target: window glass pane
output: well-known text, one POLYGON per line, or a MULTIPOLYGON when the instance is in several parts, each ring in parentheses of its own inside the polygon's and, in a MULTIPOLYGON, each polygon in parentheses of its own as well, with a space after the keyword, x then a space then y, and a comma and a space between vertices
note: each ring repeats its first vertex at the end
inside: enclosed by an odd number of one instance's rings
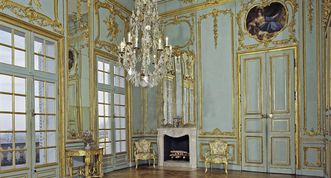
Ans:
POLYGON ((54 146, 56 146, 56 133, 54 132, 47 132, 47 147, 54 146))
MULTIPOLYGON (((10 114, 0 114, 0 131, 9 131, 13 130, 12 121, 12 115, 10 114)), ((0 142, 1 144, 1 139, 0 142)))
POLYGON ((0 43, 6 44, 11 46, 12 42, 11 41, 11 29, 7 27, 5 27, 1 25, 0 26, 0 43))
POLYGON ((46 41, 46 54, 47 56, 55 58, 55 43, 54 42, 46 41))
POLYGON ((116 149, 117 154, 119 152, 121 152, 121 143, 120 142, 117 142, 115 143, 116 149))
POLYGON ((22 131, 26 130, 26 116, 24 115, 19 114, 15 114, 15 130, 18 131, 22 131))
POLYGON ((36 147, 40 148, 48 146, 46 144, 46 133, 44 132, 37 132, 35 133, 36 147))
POLYGON ((120 85, 120 80, 119 82, 120 78, 121 77, 115 76, 114 79, 114 85, 115 87, 119 87, 120 85))
POLYGON ((104 105, 103 104, 99 104, 98 107, 98 112, 100 116, 104 116, 104 105))
POLYGON ((126 119, 125 118, 121 118, 121 128, 126 128, 126 119))
POLYGON ((0 92, 7 92, 11 93, 12 91, 12 77, 7 75, 0 75, 0 92))
POLYGON ((104 84, 105 84, 109 85, 110 83, 110 75, 106 73, 104 73, 104 78, 105 76, 104 80, 105 78, 104 84))
POLYGON ((55 100, 53 99, 49 99, 45 100, 48 101, 46 103, 47 113, 54 114, 55 114, 55 100))
POLYGON ((45 99, 35 98, 35 113, 45 113, 45 99))
POLYGON ((43 48, 43 42, 44 40, 40 38, 36 37, 35 36, 34 43, 34 51, 35 53, 44 54, 43 51, 44 51, 43 48))
POLYGON ((56 120, 55 116, 47 116, 47 130, 56 130, 56 120))
POLYGON ((121 123, 120 118, 116 118, 114 119, 115 121, 115 128, 121 128, 121 123))
POLYGON ((44 69, 45 64, 44 57, 39 55, 34 55, 34 69, 37 70, 43 71, 44 69))
POLYGON ((110 104, 111 98, 111 97, 110 93, 106 92, 104 92, 105 103, 110 104))
POLYGON ((16 165, 22 165, 26 164, 26 151, 22 150, 17 150, 15 154, 16 161, 15 159, 16 165))
POLYGON ((26 98, 21 96, 15 96, 15 112, 26 112, 26 98))
POLYGON ((106 130, 105 133, 105 137, 107 142, 110 142, 112 138, 111 137, 111 130, 106 130))
POLYGON ((44 83, 40 81, 36 81, 34 82, 35 96, 44 96, 44 83))
POLYGON ((22 150, 18 150, 15 152, 15 156, 16 160, 15 159, 16 165, 22 165, 26 164, 26 151, 22 150))
POLYGON ((103 62, 99 61, 98 62, 98 70, 104 71, 103 70, 103 62))
POLYGON ((104 68, 105 66, 104 71, 106 72, 110 72, 110 65, 108 63, 104 63, 104 68))
POLYGON ((1 94, 0 95, 0 111, 5 111, 12 112, 12 97, 11 95, 1 94))
POLYGON ((121 88, 125 88, 125 79, 121 77, 120 80, 120 86, 121 88))
POLYGON ((25 49, 25 33, 21 32, 15 30, 14 37, 14 46, 18 48, 25 49))
POLYGON ((111 143, 106 143, 105 154, 112 154, 111 143))
POLYGON ((120 133, 121 137, 121 140, 126 140, 126 130, 121 130, 121 135, 120 133))
POLYGON ((15 139, 16 145, 23 149, 27 148, 26 147, 27 138, 26 133, 16 133, 15 135, 15 139))
POLYGON ((38 164, 42 164, 46 163, 46 150, 44 149, 36 149, 36 163, 38 164))
POLYGON ((103 130, 99 130, 99 136, 98 134, 99 140, 99 142, 105 142, 106 140, 105 131, 103 130))
POLYGON ((1 156, 2 156, 1 165, 2 168, 6 168, 8 166, 12 166, 13 164, 12 160, 13 156, 13 152, 12 151, 9 151, 5 152, 0 152, 1 156))
POLYGON ((103 72, 98 71, 98 83, 99 83, 103 84, 104 82, 104 77, 103 79, 104 75, 103 77, 103 72))
POLYGON ((57 156, 56 152, 56 148, 50 148, 48 149, 47 150, 47 162, 50 163, 56 162, 56 154, 57 156))
POLYGON ((26 64, 25 60, 26 62, 25 55, 25 51, 17 50, 15 48, 15 56, 14 63, 16 66, 25 67, 25 62, 26 64))
POLYGON ((104 103, 104 99, 103 94, 105 92, 99 91, 98 92, 98 102, 100 103, 104 103))
POLYGON ((105 129, 110 129, 111 127, 111 119, 107 117, 105 119, 105 129))
POLYGON ((109 105, 105 105, 105 116, 110 116, 110 106, 109 105))
POLYGON ((7 64, 12 64, 12 52, 11 48, 10 48, 3 46, 0 45, 0 62, 7 64))
POLYGON ((115 140, 118 141, 116 140, 121 140, 121 136, 120 133, 121 135, 121 130, 115 130, 115 140))
POLYGON ((46 96, 49 97, 53 97, 54 99, 55 95, 55 84, 53 83, 46 82, 46 96))
POLYGON ((0 137, 1 149, 4 150, 10 150, 14 147, 12 145, 13 139, 13 134, 11 133, 0 133, 0 137))
POLYGON ((105 127, 105 126, 104 123, 105 125, 104 118, 103 117, 99 117, 99 129, 104 129, 105 127))
POLYGON ((55 73, 55 60, 54 59, 46 58, 46 72, 53 73, 55 73))
MULTIPOLYGON (((15 93, 20 94, 25 94, 26 92, 26 79, 22 78, 15 77, 15 93)), ((0 87, 1 89, 1 85, 0 87)))
POLYGON ((126 150, 126 141, 122 141, 121 144, 121 152, 125 152, 126 150))

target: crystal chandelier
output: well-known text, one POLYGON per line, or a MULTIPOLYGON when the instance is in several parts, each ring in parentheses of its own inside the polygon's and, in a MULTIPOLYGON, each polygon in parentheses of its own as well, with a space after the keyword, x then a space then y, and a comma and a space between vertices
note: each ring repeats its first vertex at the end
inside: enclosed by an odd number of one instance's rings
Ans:
POLYGON ((124 38, 119 47, 119 61, 127 72, 127 79, 132 82, 135 86, 148 87, 155 87, 161 79, 166 75, 168 71, 172 70, 174 66, 174 62, 172 59, 172 48, 168 41, 168 37, 163 40, 160 28, 159 19, 157 8, 157 0, 135 0, 135 8, 130 19, 130 26, 127 39, 124 38))

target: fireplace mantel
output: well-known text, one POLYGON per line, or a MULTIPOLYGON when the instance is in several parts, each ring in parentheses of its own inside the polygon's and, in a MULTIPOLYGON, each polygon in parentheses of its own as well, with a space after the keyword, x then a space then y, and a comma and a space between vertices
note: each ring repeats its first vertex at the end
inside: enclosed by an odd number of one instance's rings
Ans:
POLYGON ((196 168, 197 166, 197 162, 196 141, 196 128, 159 128, 158 131, 158 135, 157 139, 158 145, 158 164, 159 166, 168 167, 181 167, 196 168), (169 163, 171 164, 166 164, 168 163, 164 161, 164 135, 170 136, 173 137, 181 137, 187 135, 189 136, 189 143, 190 161, 186 163, 174 162, 169 163))

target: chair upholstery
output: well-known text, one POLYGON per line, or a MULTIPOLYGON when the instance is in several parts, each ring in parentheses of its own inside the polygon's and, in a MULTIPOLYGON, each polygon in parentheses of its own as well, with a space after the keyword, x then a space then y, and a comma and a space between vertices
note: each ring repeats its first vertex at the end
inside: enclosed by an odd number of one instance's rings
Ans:
POLYGON ((209 143, 210 150, 205 153, 205 173, 207 172, 208 164, 214 163, 217 164, 224 164, 225 172, 227 175, 228 157, 228 146, 227 142, 218 140, 217 140, 209 143))
POLYGON ((156 155, 154 151, 151 147, 151 142, 148 141, 144 139, 142 140, 140 140, 134 143, 134 154, 135 158, 136 168, 138 168, 138 161, 141 160, 153 160, 153 166, 155 169, 155 163, 156 155))

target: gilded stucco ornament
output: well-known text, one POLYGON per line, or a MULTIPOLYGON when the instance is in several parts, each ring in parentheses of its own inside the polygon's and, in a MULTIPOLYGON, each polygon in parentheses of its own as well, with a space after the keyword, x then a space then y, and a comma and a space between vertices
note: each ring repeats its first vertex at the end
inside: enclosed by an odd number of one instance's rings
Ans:
POLYGON ((212 131, 208 131, 200 130, 200 136, 214 137, 229 136, 235 136, 235 132, 228 132, 222 131, 218 128, 213 129, 212 131))
POLYGON ((202 20, 206 19, 210 16, 214 17, 213 18, 213 25, 214 41, 214 47, 217 48, 218 44, 218 39, 219 35, 218 30, 218 19, 219 15, 224 14, 222 15, 226 15, 229 14, 232 19, 234 15, 231 9, 221 10, 213 9, 212 11, 199 17, 198 19, 198 23, 201 24, 202 20))
POLYGON ((116 38, 118 34, 120 31, 119 27, 116 21, 115 17, 110 15, 110 16, 106 18, 103 22, 106 24, 108 33, 107 37, 111 39, 111 41, 116 41, 116 38))
MULTIPOLYGON (((52 19, 44 14, 38 12, 34 9, 32 7, 28 7, 24 6, 21 4, 14 2, 10 0, 5 0, 7 1, 0 1, 0 10, 2 11, 6 9, 10 10, 13 13, 17 16, 21 18, 27 18, 29 22, 35 24, 39 25, 43 27, 51 26, 54 30, 54 31, 58 33, 63 34, 64 30, 62 25, 58 18, 58 14, 57 5, 58 1, 54 0, 54 13, 55 19, 52 19)), ((35 0, 33 2, 37 3, 37 7, 39 6, 37 2, 40 2, 35 0)))
POLYGON ((323 0, 322 9, 323 7, 322 16, 323 14, 322 21, 324 30, 326 31, 327 26, 328 26, 331 14, 331 0, 323 0))
POLYGON ((295 0, 276 0, 272 1, 266 0, 261 0, 258 4, 256 0, 251 0, 241 4, 240 10, 237 14, 236 19, 238 27, 238 50, 249 50, 254 49, 260 47, 268 47, 272 44, 278 46, 287 45, 292 43, 296 43, 297 41, 295 33, 296 33, 295 29, 296 21, 295 15, 296 15, 298 9, 298 5, 295 0), (287 21, 283 29, 275 33, 272 38, 268 38, 258 39, 250 34, 247 30, 245 22, 248 12, 253 8, 257 6, 264 7, 268 6, 273 3, 280 3, 285 7, 287 16, 291 15, 287 21), (287 29, 289 35, 287 39, 279 40, 272 40, 281 33, 287 29), (245 44, 245 40, 247 37, 255 39, 259 43, 253 44, 245 44), (292 7, 289 15, 288 6, 292 7))

